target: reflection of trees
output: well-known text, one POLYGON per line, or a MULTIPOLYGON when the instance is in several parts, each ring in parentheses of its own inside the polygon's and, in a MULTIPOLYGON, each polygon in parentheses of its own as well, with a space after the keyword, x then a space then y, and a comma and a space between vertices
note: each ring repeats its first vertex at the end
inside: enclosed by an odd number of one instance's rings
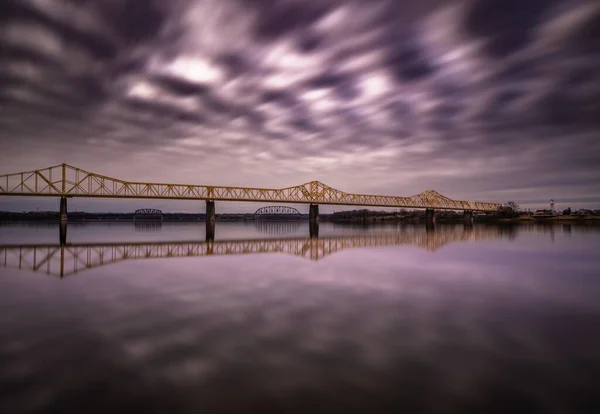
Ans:
POLYGON ((513 240, 515 240, 519 231, 520 225, 517 223, 504 223, 497 226, 500 236, 501 237, 505 237, 512 241, 513 240))

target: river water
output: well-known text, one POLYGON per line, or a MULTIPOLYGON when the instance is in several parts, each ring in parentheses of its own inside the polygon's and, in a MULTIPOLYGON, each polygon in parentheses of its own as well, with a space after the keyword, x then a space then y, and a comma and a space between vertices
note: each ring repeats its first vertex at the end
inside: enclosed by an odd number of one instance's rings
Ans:
POLYGON ((215 242, 204 242, 204 225, 155 223, 68 224, 67 243, 59 246, 58 225, 14 224, 0 226, 0 413, 105 413, 110 412, 205 413, 238 412, 269 413, 406 412, 457 413, 474 412, 497 413, 599 413, 596 401, 600 375, 600 226, 551 225, 503 226, 426 226, 410 225, 346 226, 321 223, 318 238, 309 238, 308 222, 217 223, 215 242))

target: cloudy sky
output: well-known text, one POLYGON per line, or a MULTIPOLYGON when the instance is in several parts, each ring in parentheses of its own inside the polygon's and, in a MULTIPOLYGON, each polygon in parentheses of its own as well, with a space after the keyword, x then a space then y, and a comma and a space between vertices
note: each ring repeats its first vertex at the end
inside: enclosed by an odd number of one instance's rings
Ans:
MULTIPOLYGON (((168 0, 1 0, 0 9, 0 174, 40 168, 65 162, 87 170, 131 180, 200 184, 283 187, 317 179, 345 191, 408 196, 432 188, 452 198, 504 202, 511 200, 530 207, 544 206, 553 197, 560 206, 600 207, 600 1, 553 0, 168 0)), ((136 203, 76 201, 75 207, 93 210, 134 208, 136 203)), ((194 202, 142 202, 147 206, 180 211, 196 211, 194 202)), ((19 209, 49 201, 0 198, 0 209, 19 209)), ((253 208, 232 205, 220 211, 253 208)))

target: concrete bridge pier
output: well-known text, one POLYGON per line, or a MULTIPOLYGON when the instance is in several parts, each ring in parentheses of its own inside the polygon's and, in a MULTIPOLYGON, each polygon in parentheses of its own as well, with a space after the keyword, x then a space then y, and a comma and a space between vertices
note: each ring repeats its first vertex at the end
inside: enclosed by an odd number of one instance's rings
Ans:
POLYGON ((435 210, 433 209, 426 209, 425 214, 425 222, 434 224, 435 222, 435 210))
POLYGON ((67 198, 65 197, 61 197, 60 202, 60 221, 62 222, 66 222, 68 217, 67 214, 67 198))
POLYGON ((310 204, 309 215, 309 221, 313 222, 313 221, 318 223, 319 219, 319 205, 315 204, 310 204))
POLYGON ((59 241, 60 245, 62 245, 66 244, 67 230, 67 221, 61 221, 59 225, 59 241))
POLYGON ((316 204, 310 204, 309 213, 309 229, 310 237, 313 238, 317 238, 318 236, 319 224, 319 206, 316 204))
POLYGON ((464 223, 468 225, 472 225, 474 221, 474 215, 472 210, 465 210, 463 216, 464 223))
POLYGON ((319 223, 316 221, 309 221, 309 234, 310 238, 318 238, 319 236, 319 223))
POLYGON ((206 204, 206 213, 205 217, 206 229, 206 241, 214 241, 215 233, 215 224, 216 220, 215 207, 215 202, 207 199, 206 204))

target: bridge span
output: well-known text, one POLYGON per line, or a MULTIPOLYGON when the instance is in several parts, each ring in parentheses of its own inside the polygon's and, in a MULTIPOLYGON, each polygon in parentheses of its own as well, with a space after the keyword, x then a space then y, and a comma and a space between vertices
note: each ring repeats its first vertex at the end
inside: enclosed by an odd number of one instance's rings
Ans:
POLYGON ((453 200, 433 190, 429 190, 408 197, 379 195, 356 194, 337 190, 318 181, 313 181, 298 185, 279 189, 202 185, 155 183, 128 181, 91 172, 64 163, 37 170, 0 175, 0 196, 46 196, 66 198, 77 197, 100 198, 168 199, 220 201, 274 202, 279 203, 347 205, 405 208, 441 209, 479 211, 496 211, 501 205, 497 203, 453 200))

